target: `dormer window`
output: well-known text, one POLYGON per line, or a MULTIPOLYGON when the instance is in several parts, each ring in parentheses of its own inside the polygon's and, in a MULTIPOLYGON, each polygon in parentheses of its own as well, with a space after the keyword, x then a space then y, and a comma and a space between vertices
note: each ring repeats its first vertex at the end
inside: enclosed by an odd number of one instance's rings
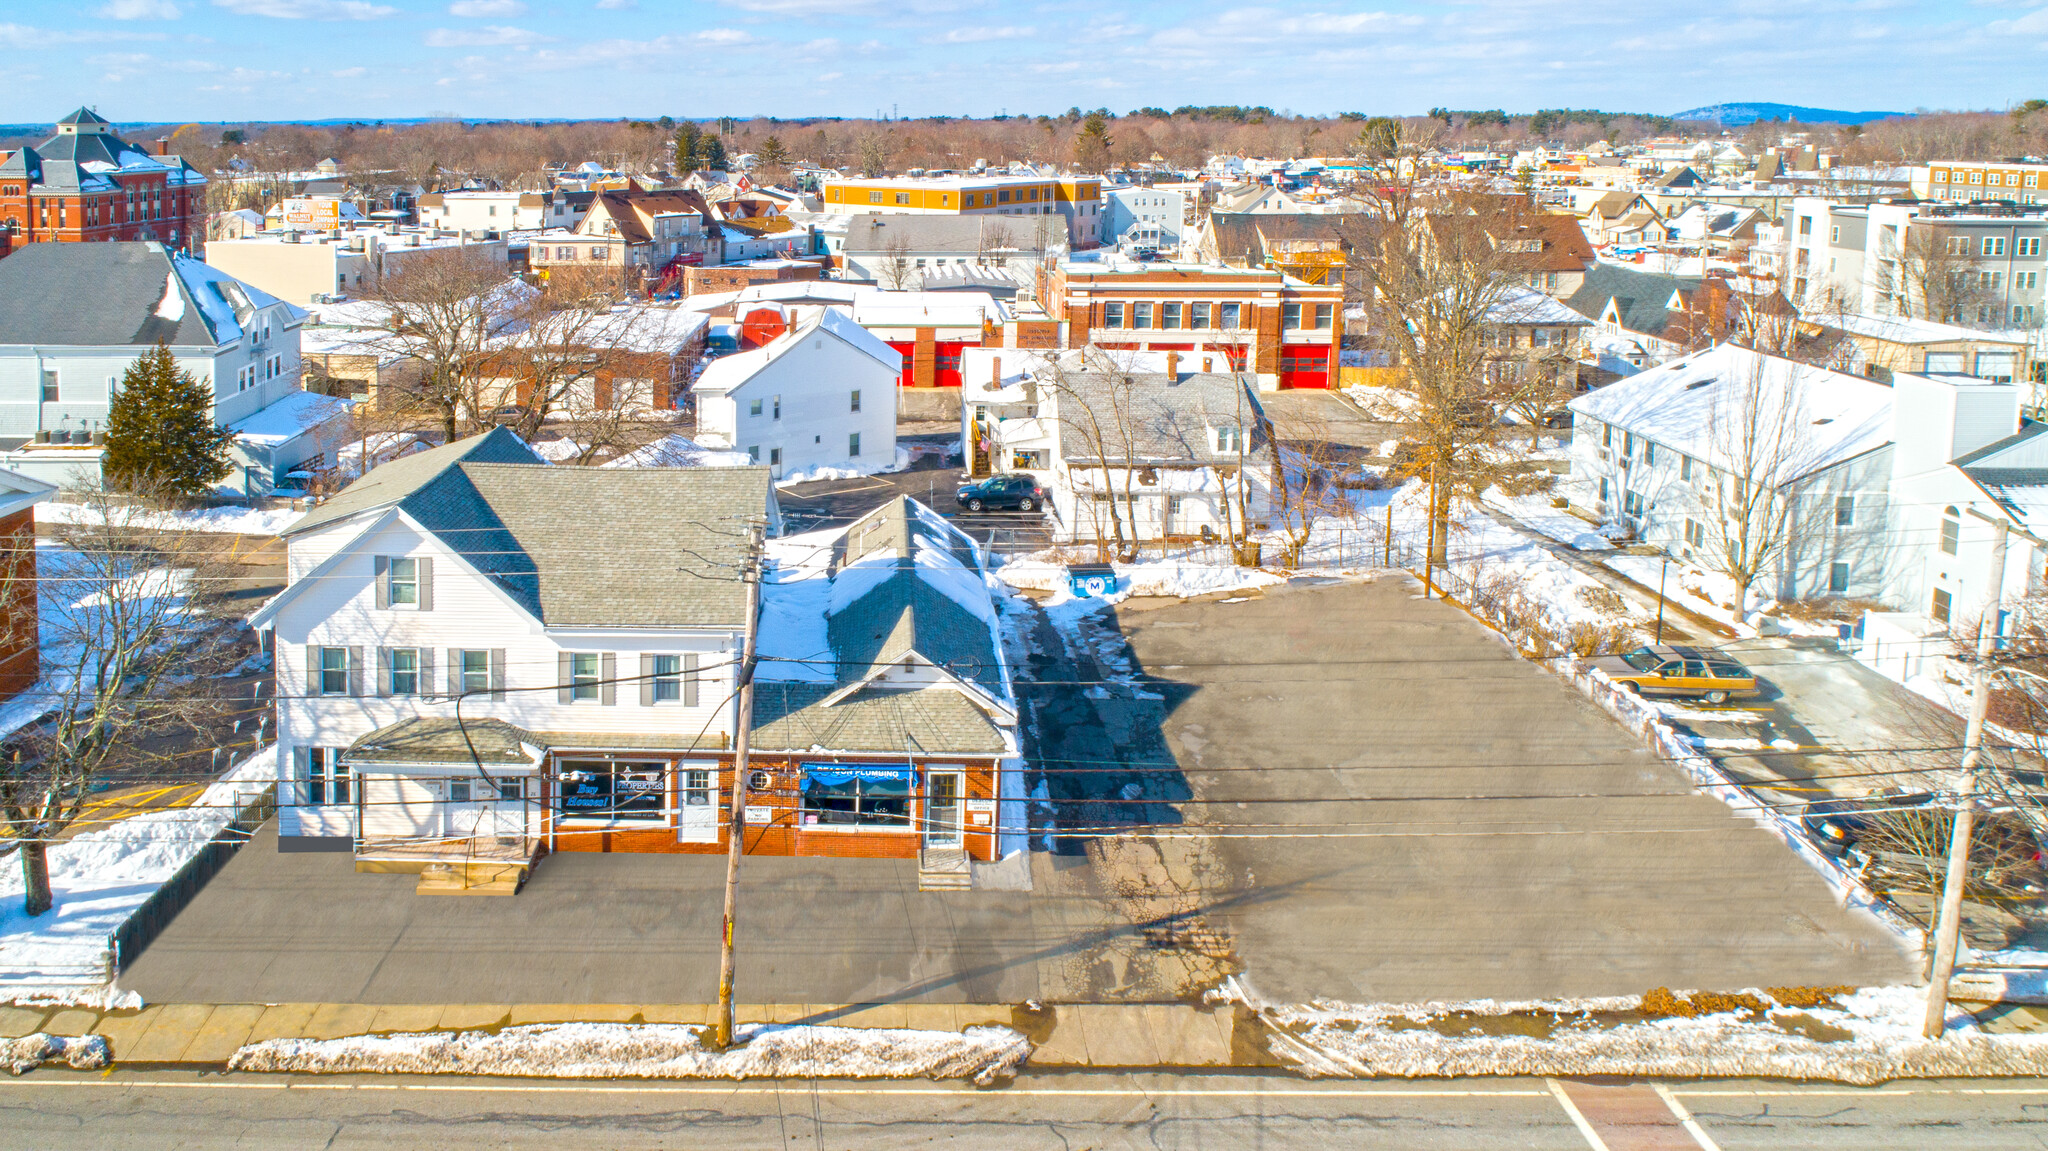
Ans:
POLYGON ((1234 424, 1210 428, 1213 448, 1217 454, 1233 454, 1243 450, 1242 429, 1234 424))

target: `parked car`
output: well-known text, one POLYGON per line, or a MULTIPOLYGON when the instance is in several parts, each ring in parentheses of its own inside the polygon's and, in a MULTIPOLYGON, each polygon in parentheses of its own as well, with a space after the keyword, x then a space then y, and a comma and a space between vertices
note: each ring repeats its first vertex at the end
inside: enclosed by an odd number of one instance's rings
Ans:
POLYGON ((1646 645, 1623 655, 1594 658, 1590 663, 1621 685, 1644 695, 1695 697, 1717 705, 1731 698, 1755 697, 1759 692, 1754 674, 1732 657, 1687 646, 1667 645, 1646 645))
POLYGON ((971 512, 980 512, 989 509, 1012 509, 1028 512, 1044 507, 1048 501, 1046 492, 1035 479, 1027 475, 1010 474, 997 476, 960 486, 955 494, 960 506, 971 512))
POLYGON ((1886 813, 1902 809, 1924 806, 1932 800, 1932 794, 1922 792, 1896 796, 1873 796, 1862 799, 1831 799, 1808 803, 1800 816, 1802 828, 1820 851, 1838 859, 1854 847, 1872 827, 1875 819, 1886 813))

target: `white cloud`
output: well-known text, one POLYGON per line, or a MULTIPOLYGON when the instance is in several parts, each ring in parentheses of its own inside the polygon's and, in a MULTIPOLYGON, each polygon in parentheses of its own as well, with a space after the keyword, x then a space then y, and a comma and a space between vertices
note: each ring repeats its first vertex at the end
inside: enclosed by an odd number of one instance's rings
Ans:
POLYGON ((330 74, 333 78, 344 79, 360 78, 368 74, 368 68, 359 66, 333 70, 330 74))
POLYGON ((281 19, 302 19, 336 21, 378 19, 397 15, 399 10, 395 7, 358 0, 213 0, 214 5, 239 15, 257 16, 281 19))
POLYGON ((68 43, 160 41, 167 39, 164 34, 102 29, 91 29, 73 32, 57 31, 10 23, 0 23, 0 45, 23 49, 43 48, 53 44, 68 43))
POLYGON ((705 43, 730 46, 753 43, 755 38, 742 30, 727 28, 712 28, 693 33, 693 38, 705 43))
POLYGON ((545 42, 548 38, 532 31, 511 26, 489 25, 476 29, 433 29, 427 33, 424 42, 429 47, 459 47, 520 46, 545 42))
POLYGON ((939 42, 957 44, 1028 38, 1036 34, 1035 28, 1022 26, 1010 26, 994 27, 985 26, 954 29, 939 37, 939 42))
POLYGON ((465 18, 505 18, 525 15, 528 6, 521 0, 453 0, 448 9, 450 15, 465 18))
POLYGON ((836 71, 822 74, 816 77, 815 80, 821 83, 833 81, 842 78, 845 73, 836 71))
POLYGON ((878 0, 731 0, 732 7, 751 12, 782 15, 849 15, 866 13, 879 8, 878 0))
POLYGON ((105 19, 126 20, 156 19, 165 20, 177 19, 181 14, 177 5, 170 0, 110 0, 97 11, 98 16, 105 19))
POLYGON ((600 10, 623 11, 638 9, 638 0, 596 0, 595 7, 600 10))

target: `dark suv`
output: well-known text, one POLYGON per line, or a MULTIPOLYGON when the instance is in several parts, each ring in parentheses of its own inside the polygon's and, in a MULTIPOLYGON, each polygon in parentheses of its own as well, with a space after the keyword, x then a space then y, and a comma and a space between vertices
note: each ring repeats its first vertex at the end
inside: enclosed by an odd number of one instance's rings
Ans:
POLYGON ((1047 499, 1046 493, 1036 480, 1027 475, 1000 475, 980 481, 963 485, 956 490, 956 497, 961 506, 971 512, 980 512, 986 509, 1012 509, 1030 512, 1045 506, 1047 499))

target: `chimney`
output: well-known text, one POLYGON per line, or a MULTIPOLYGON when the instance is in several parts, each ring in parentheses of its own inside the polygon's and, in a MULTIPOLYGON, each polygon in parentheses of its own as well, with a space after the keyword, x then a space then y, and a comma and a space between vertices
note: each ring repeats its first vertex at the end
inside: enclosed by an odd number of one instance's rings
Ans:
POLYGON ((1179 363, 1179 352, 1168 352, 1166 360, 1166 372, 1169 376, 1177 379, 1179 363))
POLYGON ((1000 389, 1003 378, 1001 357, 994 357, 992 363, 992 374, 990 384, 991 390, 1000 389))
POLYGON ((159 137, 155 142, 155 154, 159 156, 165 156, 169 154, 169 145, 170 141, 169 137, 159 137))

